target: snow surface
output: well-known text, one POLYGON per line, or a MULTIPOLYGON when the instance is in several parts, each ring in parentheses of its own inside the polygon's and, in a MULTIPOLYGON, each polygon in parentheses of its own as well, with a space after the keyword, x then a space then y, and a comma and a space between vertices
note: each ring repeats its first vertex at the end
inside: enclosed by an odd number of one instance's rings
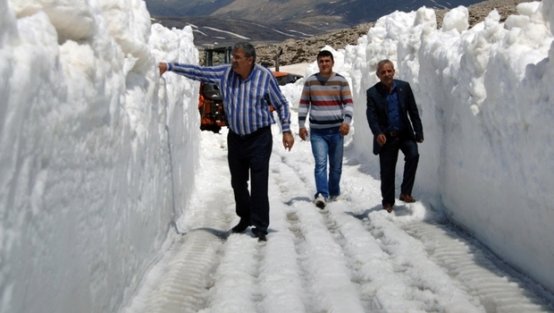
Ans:
MULTIPOLYGON (((461 6, 447 14, 442 29, 437 29, 433 10, 423 8, 415 12, 395 12, 382 18, 357 44, 335 52, 336 70, 350 79, 356 106, 353 134, 349 135, 343 180, 343 198, 319 213, 309 201, 313 192, 312 161, 308 143, 297 142, 291 153, 281 149, 277 125, 271 168, 272 230, 266 246, 245 235, 229 235, 226 230, 236 222, 226 163, 224 136, 199 132, 197 106, 198 83, 170 73, 159 79, 156 64, 162 60, 196 63, 198 58, 190 28, 169 30, 151 22, 143 1, 0 0, 0 128, 0 312, 183 312, 183 302, 194 312, 513 312, 552 312, 552 295, 527 277, 554 291, 554 222, 553 132, 547 128, 554 116, 552 106, 554 73, 551 25, 554 21, 554 0, 519 4, 517 14, 502 22, 494 10, 485 21, 468 30, 467 9, 461 6), (401 204, 393 215, 379 210, 378 158, 371 154, 371 135, 365 119, 365 90, 377 81, 375 74, 376 61, 386 57, 397 63, 397 77, 411 82, 421 111, 425 134, 414 195, 421 200, 411 205, 401 204), (445 218, 456 223, 461 229, 450 225, 445 218)), ((282 87, 292 105, 296 107, 302 81, 282 87)), ((306 75, 318 69, 311 63, 306 75)))

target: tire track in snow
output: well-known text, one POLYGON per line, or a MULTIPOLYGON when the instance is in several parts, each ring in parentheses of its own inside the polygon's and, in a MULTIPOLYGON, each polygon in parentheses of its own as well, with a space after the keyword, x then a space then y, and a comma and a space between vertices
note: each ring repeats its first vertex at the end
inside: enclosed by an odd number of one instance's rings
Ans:
POLYGON ((205 231, 196 231, 184 237, 175 244, 171 255, 160 275, 161 281, 156 284, 148 294, 145 308, 140 312, 157 313, 186 312, 198 312, 199 309, 205 306, 206 300, 206 290, 214 282, 209 274, 216 265, 218 261, 217 252, 221 245, 221 240, 210 233, 205 231))
MULTIPOLYGON (((194 191, 191 200, 192 205, 186 213, 185 222, 178 222, 186 231, 183 236, 170 232, 165 244, 168 248, 162 248, 163 255, 160 259, 145 276, 141 285, 128 307, 124 308, 121 312, 128 313, 196 313, 205 308, 209 303, 209 290, 215 283, 213 273, 218 267, 221 261, 221 252, 229 235, 228 230, 234 214, 228 205, 232 200, 227 182, 210 183, 212 190, 198 189, 194 191), (187 220, 191 220, 190 225, 186 225, 187 220), (220 210, 210 210, 215 207, 220 210), (214 194, 221 195, 214 198, 214 194)), ((221 144, 214 146, 208 146, 202 139, 201 150, 211 150, 211 153, 201 153, 208 161, 205 165, 211 167, 219 165, 218 172, 225 173, 225 167, 226 163, 221 160, 225 158, 225 152, 221 143, 222 138, 218 138, 221 144), (213 149, 219 145, 220 149, 213 149)), ((203 174, 202 166, 195 178, 198 186, 206 186, 208 180, 213 179, 203 174)))
MULTIPOLYGON (((372 312, 395 312, 412 311, 418 308, 425 312, 441 311, 456 312, 553 312, 546 302, 529 291, 540 289, 540 287, 519 286, 514 283, 514 278, 505 279, 505 273, 494 278, 484 274, 489 270, 477 264, 469 251, 458 250, 458 255, 451 251, 451 246, 442 241, 438 246, 436 255, 429 253, 423 243, 431 240, 437 234, 430 230, 425 238, 414 241, 414 236, 410 229, 404 226, 411 217, 402 215, 407 212, 416 217, 415 225, 430 225, 418 221, 422 220, 426 210, 421 204, 409 205, 400 203, 399 212, 389 215, 379 211, 377 206, 364 212, 362 208, 349 208, 352 203, 351 198, 361 196, 356 194, 352 194, 335 203, 328 204, 328 213, 323 215, 328 229, 333 235, 337 244, 341 246, 356 278, 362 287, 362 297, 367 296, 363 301, 370 304, 372 312), (402 308, 395 305, 394 300, 400 293, 403 300, 410 299, 412 304, 402 308), (367 241, 355 230, 360 225, 371 235, 367 241), (412 261, 405 255, 418 254, 417 261, 412 261), (382 264, 392 263, 392 269, 382 264), (367 262, 372 259, 380 262, 367 262), (369 218, 363 219, 367 213, 369 218), (382 267, 376 270, 376 265, 382 267)), ((341 185, 351 187, 365 185, 367 181, 361 181, 359 173, 351 176, 345 173, 354 169, 346 164, 343 168, 343 178, 341 185)), ((288 162, 292 170, 303 182, 311 181, 306 177, 313 174, 306 171, 306 166, 288 162)), ((456 241, 460 234, 438 237, 456 241)), ((490 257, 483 257, 485 263, 490 262, 490 257)), ((368 176, 367 182, 373 179, 368 176)))
POLYGON ((223 312, 250 313, 255 313, 259 312, 258 307, 260 297, 257 286, 258 286, 259 266, 258 248, 259 243, 251 237, 244 234, 231 234, 227 240, 222 250, 221 262, 215 271, 213 278, 215 283, 210 289, 207 299, 208 307, 198 312, 206 313, 210 312, 217 313, 223 312))
MULTIPOLYGON (((554 312, 553 306, 554 302, 553 296, 535 283, 524 279, 509 266, 497 258, 478 242, 472 240, 465 234, 449 224, 445 225, 439 223, 445 218, 424 207, 419 203, 400 205, 397 212, 390 216, 384 213, 385 218, 404 230, 411 236, 416 239, 428 255, 428 259, 433 262, 451 277, 454 283, 459 285, 470 295, 477 299, 486 312, 554 312)), ((363 184, 363 182, 351 182, 353 179, 347 179, 347 183, 352 186, 363 184)), ((369 210, 369 216, 377 216, 375 211, 369 210)), ((385 248, 388 252, 393 253, 395 249, 385 248)), ((346 171, 351 171, 352 167, 346 167, 346 171)))
POLYGON ((322 309, 318 308, 317 301, 316 292, 313 287, 310 277, 309 265, 306 261, 307 256, 305 254, 306 249, 304 248, 305 242, 305 237, 300 226, 300 221, 296 212, 292 211, 287 214, 287 221, 289 224, 289 229, 294 236, 294 246, 297 254, 297 258, 300 269, 300 275, 306 296, 305 303, 306 311, 313 313, 322 312, 322 309))
MULTIPOLYGON (((363 271, 363 266, 369 260, 359 256, 358 253, 359 249, 363 249, 366 247, 358 246, 355 242, 351 242, 350 238, 344 234, 348 231, 342 228, 348 228, 349 226, 340 221, 333 210, 337 202, 333 203, 329 203, 326 209, 321 211, 325 224, 328 230, 333 236, 335 238, 335 242, 342 248, 345 259, 352 273, 352 280, 357 285, 357 289, 361 290, 360 297, 361 300, 366 312, 385 312, 382 305, 371 288, 365 288, 370 285, 370 281, 363 271), (356 246, 356 248, 352 250, 352 246, 356 246)), ((357 238, 355 241, 360 242, 357 238)))
POLYGON ((163 258, 153 267, 145 277, 144 282, 130 306, 123 310, 124 313, 187 313, 198 312, 208 304, 208 290, 215 283, 214 278, 211 274, 219 265, 221 258, 221 250, 228 233, 217 229, 204 227, 192 230, 183 236, 175 235, 168 250, 164 254, 163 258))
POLYGON ((290 228, 288 216, 289 208, 285 203, 288 199, 288 188, 281 178, 279 162, 270 162, 270 168, 269 189, 273 191, 277 190, 280 192, 270 192, 270 226, 268 230, 268 241, 262 245, 266 247, 260 255, 260 266, 259 287, 263 295, 260 304, 260 312, 272 313, 293 312, 306 313, 306 290, 309 290, 309 285, 305 284, 304 276, 295 245, 295 234, 290 228))
MULTIPOLYGON (((370 312, 433 312, 440 312, 447 308, 449 312, 483 312, 478 304, 472 303, 472 296, 465 294, 446 274, 439 277, 450 286, 448 291, 442 290, 433 285, 433 280, 427 280, 420 272, 430 266, 435 270, 440 268, 428 261, 423 264, 415 264, 404 259, 404 255, 393 253, 388 245, 383 243, 395 243, 394 239, 388 237, 385 231, 374 231, 366 225, 367 219, 362 222, 350 212, 345 212, 345 208, 350 211, 353 202, 347 200, 329 203, 326 209, 319 216, 327 232, 334 242, 325 244, 329 246, 333 246, 340 250, 346 268, 350 271, 351 281, 360 292, 360 301, 365 311, 370 312), (396 301, 399 297, 403 301, 396 301)), ((308 176, 312 174, 294 164, 282 159, 294 175, 286 176, 289 180, 293 177, 302 182, 309 181, 308 176)), ((318 211, 311 203, 303 203, 304 207, 298 209, 298 216, 307 215, 303 220, 311 220, 318 219, 312 213, 318 211)), ((351 178, 345 175, 342 181, 350 185, 358 185, 365 182, 347 182, 351 178)), ((385 216, 383 211, 369 212, 378 216, 385 216)), ((398 227, 389 223, 387 228, 392 228, 404 233, 398 227)), ((292 206, 301 206, 297 202, 292 206)))
MULTIPOLYGON (((413 310, 418 307, 425 306, 415 302, 406 301, 406 297, 401 292, 404 282, 390 265, 393 263, 389 254, 384 251, 376 242, 380 238, 372 238, 372 235, 360 238, 360 234, 368 234, 359 221, 337 221, 337 215, 345 212, 335 213, 334 209, 340 204, 345 205, 345 201, 339 201, 334 203, 330 203, 326 209, 321 211, 310 202, 306 202, 299 212, 316 212, 317 216, 312 214, 304 219, 312 220, 319 218, 326 229, 326 231, 333 240, 333 245, 339 249, 346 267, 350 272, 350 278, 356 289, 360 291, 360 302, 366 312, 403 312, 413 310), (356 231, 348 233, 349 228, 356 229, 356 231), (395 301, 400 296, 403 301, 395 301)), ((309 181, 307 176, 313 173, 307 173, 305 169, 289 163, 285 159, 281 160, 289 167, 293 178, 303 182, 309 181)), ((286 178, 291 179, 291 174, 286 178)), ((332 245, 326 242, 326 246, 332 245)))
MULTIPOLYGON (((339 200, 328 205, 328 214, 324 214, 329 233, 334 233, 338 244, 342 247, 347 262, 352 266, 355 278, 360 286, 361 293, 367 312, 442 312, 446 310, 450 312, 481 312, 478 305, 471 304, 471 298, 449 281, 446 275, 442 276, 442 285, 450 285, 448 291, 441 290, 433 283, 437 277, 427 281, 422 278, 429 264, 418 264, 427 262, 412 262, 406 259, 404 253, 397 254, 387 245, 396 242, 383 230, 371 231, 378 228, 368 223, 368 219, 364 219, 349 212, 352 202, 339 200)), ((383 211, 371 212, 380 216, 388 216, 383 211)), ((386 229, 395 228, 388 224, 386 229)))
MULTIPOLYGON (((285 232, 291 236, 290 242, 293 246, 294 251, 290 251, 294 256, 295 270, 297 278, 297 285, 303 295, 302 300, 304 304, 304 311, 312 313, 339 312, 343 312, 339 309, 336 309, 335 301, 328 301, 330 294, 320 291, 321 281, 321 276, 314 274, 318 267, 314 263, 313 246, 309 243, 309 239, 305 232, 305 222, 300 218, 301 212, 296 205, 310 204, 310 197, 304 196, 307 192, 306 188, 307 182, 303 177, 297 175, 287 163, 285 158, 281 156, 281 163, 274 163, 271 177, 280 192, 278 198, 275 202, 280 202, 282 207, 275 210, 272 207, 272 212, 284 212, 287 224, 280 228, 280 232, 285 232), (291 186, 303 186, 301 189, 288 187, 291 186)), ((268 243, 274 240, 273 235, 268 239, 268 243)), ((274 219, 272 216, 272 224, 275 224, 274 219)))
POLYGON ((305 296, 306 290, 309 290, 309 286, 304 283, 304 274, 299 263, 295 243, 295 235, 288 227, 288 219, 285 207, 277 207, 277 205, 272 205, 272 224, 276 226, 270 226, 270 232, 261 262, 261 271, 259 279, 259 285, 264 295, 262 302, 263 312, 270 313, 295 312, 301 313, 306 312, 305 304, 306 302, 305 296), (286 289, 281 287, 286 285, 286 289))
MULTIPOLYGON (((391 277, 397 276, 397 283, 402 298, 410 299, 415 307, 405 309, 416 309, 422 312, 457 312, 461 313, 476 312, 484 312, 482 306, 469 294, 464 290, 463 286, 449 276, 436 264, 429 259, 420 242, 412 238, 394 223, 395 217, 381 210, 374 212, 370 212, 367 218, 362 221, 362 225, 369 234, 375 239, 375 243, 389 256, 392 272, 391 277)), ((390 305, 390 297, 379 298, 383 302, 387 301, 390 305)))
POLYGON ((354 274, 345 257, 342 247, 336 242, 334 237, 329 231, 321 215, 311 202, 298 202, 292 205, 297 209, 296 213, 299 220, 298 224, 305 240, 299 243, 300 247, 304 252, 304 263, 309 273, 309 277, 314 283, 315 299, 323 312, 365 312, 364 308, 359 292, 359 287, 353 278, 354 274))
POLYGON ((547 300, 548 294, 536 294, 543 288, 528 280, 500 260, 484 247, 466 234, 451 225, 446 224, 412 223, 404 227, 409 234, 423 243, 431 259, 444 268, 450 276, 459 281, 467 288, 469 293, 480 299, 487 312, 496 312, 515 313, 554 312, 552 305, 553 299, 547 300))
MULTIPOLYGON (((296 242, 297 250, 302 259, 301 264, 307 273, 308 279, 314 282, 312 290, 312 303, 308 306, 318 312, 365 312, 371 306, 362 299, 358 291, 360 288, 354 267, 344 255, 344 250, 340 243, 340 233, 334 230, 330 220, 325 218, 318 209, 314 206, 309 197, 302 196, 289 193, 288 197, 293 200, 284 201, 296 210, 288 213, 289 228, 296 236, 296 242)), ((309 180, 306 175, 302 175, 302 170, 291 165, 286 158, 282 158, 280 174, 287 178, 287 182, 294 186, 299 185, 306 186, 309 180)), ((308 194, 307 190, 302 190, 302 194, 308 194)), ((282 186, 284 181, 280 180, 282 186)))

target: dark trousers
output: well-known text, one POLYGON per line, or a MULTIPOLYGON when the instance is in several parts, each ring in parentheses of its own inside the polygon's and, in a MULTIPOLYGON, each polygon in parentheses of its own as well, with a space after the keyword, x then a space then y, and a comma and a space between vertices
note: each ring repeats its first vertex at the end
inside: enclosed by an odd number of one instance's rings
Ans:
POLYGON ((402 151, 405 157, 405 163, 403 176, 403 180, 401 186, 401 193, 411 195, 415 179, 419 158, 417 143, 413 139, 401 137, 402 136, 391 137, 387 136, 387 141, 381 149, 379 156, 380 163, 380 167, 382 203, 394 205, 395 201, 395 185, 396 167, 399 151, 400 149, 402 151))
POLYGON ((234 193, 236 205, 236 212, 242 221, 246 221, 260 230, 266 232, 269 225, 269 205, 268 192, 269 162, 271 154, 273 141, 270 127, 264 127, 251 134, 243 136, 234 133, 230 130, 227 138, 228 148, 228 160, 231 176, 231 183, 234 193), (248 183, 250 177, 250 191, 248 189, 248 183))

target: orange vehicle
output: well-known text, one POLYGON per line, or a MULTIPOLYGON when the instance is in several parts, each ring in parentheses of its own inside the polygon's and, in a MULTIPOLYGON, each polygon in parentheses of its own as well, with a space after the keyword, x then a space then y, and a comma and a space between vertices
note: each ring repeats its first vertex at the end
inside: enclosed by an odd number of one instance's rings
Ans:
POLYGON ((278 71, 273 71, 273 74, 277 81, 280 86, 295 82, 299 79, 303 77, 303 76, 286 72, 278 71))
POLYGON ((199 103, 199 112, 201 117, 200 126, 201 130, 208 130, 217 133, 221 130, 222 127, 227 126, 226 118, 221 95, 219 88, 217 84, 207 83, 202 82, 200 86, 199 103))
MULTIPOLYGON (((200 122, 200 130, 208 130, 217 133, 222 129, 220 128, 227 126, 227 122, 224 109, 222 96, 218 84, 206 83, 202 82, 200 86, 199 98, 199 102, 198 106, 201 119, 200 122)), ((204 65, 209 66, 217 64, 221 64, 230 63, 232 47, 219 47, 217 48, 208 48, 204 50, 204 65)))

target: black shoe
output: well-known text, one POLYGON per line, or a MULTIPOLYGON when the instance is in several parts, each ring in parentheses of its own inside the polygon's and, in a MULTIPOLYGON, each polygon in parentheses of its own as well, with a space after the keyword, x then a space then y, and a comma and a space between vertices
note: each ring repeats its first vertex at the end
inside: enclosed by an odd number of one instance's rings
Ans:
POLYGON ((234 233, 241 233, 245 231, 248 228, 249 224, 249 223, 242 219, 241 219, 238 224, 233 227, 231 231, 234 233))
POLYGON ((252 228, 252 233, 254 237, 258 238, 258 241, 267 241, 267 232, 261 230, 257 228, 252 228))

